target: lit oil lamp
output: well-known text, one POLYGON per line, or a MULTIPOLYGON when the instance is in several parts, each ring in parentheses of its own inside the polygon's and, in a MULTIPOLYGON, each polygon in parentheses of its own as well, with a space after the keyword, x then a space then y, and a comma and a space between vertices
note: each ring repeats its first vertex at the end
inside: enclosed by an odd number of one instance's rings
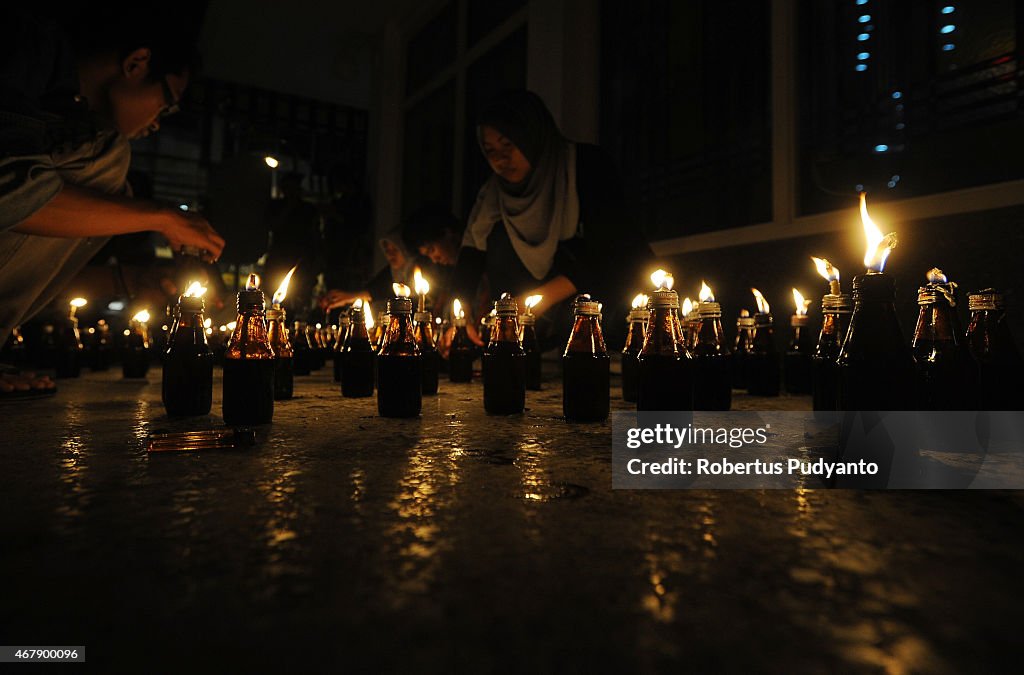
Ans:
POLYGON ((427 296, 430 290, 430 285, 418 266, 414 271, 414 290, 419 299, 418 311, 413 315, 414 323, 414 332, 417 346, 420 352, 422 380, 422 393, 426 395, 437 394, 440 369, 440 356, 434 337, 433 317, 427 309, 427 296))
POLYGON ((476 349, 467 332, 467 319, 460 299, 456 298, 452 304, 452 314, 454 330, 449 351, 449 378, 451 382, 470 382, 472 378, 472 371, 476 353, 476 349))
POLYGON ((70 299, 68 320, 59 331, 55 365, 56 377, 61 378, 72 378, 79 377, 81 370, 81 365, 84 348, 81 337, 77 315, 77 310, 87 305, 87 299, 80 297, 70 299))
POLYGON ((784 359, 784 377, 786 392, 792 394, 812 394, 811 362, 815 345, 813 336, 809 330, 808 321, 808 311, 811 301, 805 298, 798 289, 792 288, 794 303, 794 313, 791 317, 791 338, 784 359))
POLYGON ((758 289, 752 287, 751 291, 755 298, 758 310, 754 317, 753 343, 749 363, 749 371, 748 394, 761 396, 777 396, 780 392, 781 370, 781 356, 776 348, 774 339, 773 318, 769 303, 758 289))
POLYGON ((826 259, 811 256, 818 274, 829 283, 829 293, 822 296, 822 325, 811 362, 813 408, 816 411, 837 411, 839 373, 837 360, 840 353, 848 331, 853 305, 851 295, 841 293, 840 271, 826 259))
POLYGON ((237 306, 238 314, 235 326, 228 341, 224 357, 223 396, 223 419, 228 426, 243 426, 268 423, 272 421, 274 409, 274 381, 276 358, 268 337, 265 312, 265 296, 261 290, 259 277, 252 273, 247 280, 246 288, 237 294, 237 306))
POLYGON ((375 358, 369 332, 374 326, 372 309, 369 302, 358 298, 353 305, 351 312, 351 324, 341 351, 341 394, 347 398, 356 398, 372 396, 374 389, 375 358))
POLYGON ((207 289, 195 280, 178 299, 163 361, 162 401, 168 415, 173 417, 207 415, 212 406, 212 387, 214 356, 209 346, 204 304, 203 297, 207 289))
POLYGON ((639 367, 637 409, 641 411, 693 410, 693 356, 684 343, 678 317, 679 304, 678 295, 672 288, 674 280, 671 274, 659 269, 650 276, 655 288, 649 299, 649 315, 643 346, 638 357, 639 367))
POLYGON ((519 317, 519 338, 526 356, 525 366, 526 378, 526 389, 531 390, 541 390, 541 353, 535 327, 536 317, 533 313, 533 308, 543 300, 543 295, 531 295, 524 299, 525 312, 519 317))
POLYGON ((933 268, 926 273, 927 284, 918 289, 919 314, 911 344, 916 370, 916 387, 917 409, 928 410, 973 410, 978 408, 978 370, 963 340, 956 312, 957 300, 957 284, 949 280, 940 268, 933 268))
POLYGON ((495 317, 482 360, 482 370, 484 390, 484 408, 487 413, 503 415, 521 413, 525 406, 525 354, 519 339, 518 320, 518 308, 515 298, 506 292, 495 302, 493 313, 495 317))
POLYGON ((389 319, 377 357, 377 394, 378 412, 382 417, 403 418, 415 417, 420 414, 422 406, 422 363, 413 323, 413 305, 410 288, 403 284, 395 283, 393 287, 395 297, 388 301, 387 312, 389 319))
POLYGON ((751 315, 749 310, 744 308, 740 310, 736 323, 737 330, 734 343, 733 356, 734 365, 733 370, 733 389, 747 390, 749 385, 750 361, 753 351, 754 319, 751 315))
POLYGON ((721 305, 715 299, 712 288, 703 280, 695 313, 697 317, 693 332, 694 370, 694 410, 729 410, 731 406, 731 361, 729 351, 724 343, 724 333, 721 321, 721 305))
POLYGON ((995 289, 989 288, 968 294, 970 320, 966 335, 966 343, 979 372, 979 405, 982 410, 1024 410, 1024 389, 1020 386, 1024 378, 1024 359, 1016 346, 1005 317, 1005 296, 995 289))
POLYGON ((283 304, 286 298, 291 279, 297 268, 295 265, 287 274, 275 292, 272 297, 272 305, 266 312, 268 339, 275 355, 274 400, 287 400, 293 398, 294 388, 294 354, 286 322, 287 316, 283 304))
POLYGON ((643 346, 644 336, 648 315, 647 306, 650 298, 641 292, 635 296, 631 303, 631 310, 627 318, 629 326, 624 347, 622 351, 622 396, 624 401, 636 403, 637 397, 638 375, 638 356, 643 346))
POLYGON ((600 322, 601 303, 593 301, 589 295, 579 295, 574 304, 574 324, 562 358, 563 384, 563 415, 568 422, 601 422, 608 418, 610 407, 610 360, 603 338, 600 322))
POLYGON ((680 307, 680 315, 679 319, 680 330, 682 337, 682 342, 688 349, 692 347, 694 335, 692 330, 695 316, 697 316, 694 311, 695 305, 689 297, 685 297, 680 307))

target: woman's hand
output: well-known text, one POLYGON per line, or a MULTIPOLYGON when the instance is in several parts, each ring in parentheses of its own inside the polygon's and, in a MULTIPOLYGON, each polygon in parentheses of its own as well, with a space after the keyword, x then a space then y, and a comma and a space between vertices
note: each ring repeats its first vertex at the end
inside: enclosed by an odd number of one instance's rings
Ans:
POLYGON ((328 310, 348 304, 359 298, 365 298, 369 295, 364 291, 349 291, 337 289, 330 289, 324 296, 319 299, 319 305, 322 310, 328 310))
POLYGON ((539 295, 543 296, 539 303, 532 308, 532 313, 539 316, 547 309, 576 294, 578 289, 569 278, 563 275, 559 275, 538 287, 524 294, 523 298, 533 295, 539 295))
POLYGON ((207 256, 209 262, 215 261, 220 257, 226 241, 217 233, 203 216, 193 212, 183 212, 177 209, 167 209, 166 223, 160 231, 168 240, 173 250, 177 251, 183 247, 190 247, 207 252, 207 256))

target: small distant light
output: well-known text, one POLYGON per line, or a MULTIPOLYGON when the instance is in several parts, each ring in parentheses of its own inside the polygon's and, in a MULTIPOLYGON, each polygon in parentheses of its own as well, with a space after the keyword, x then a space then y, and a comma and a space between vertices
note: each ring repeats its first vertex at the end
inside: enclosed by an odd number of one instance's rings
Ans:
POLYGON ((858 21, 861 23, 868 23, 871 19, 871 15, 867 14, 866 14, 859 16, 858 21))
POLYGON ((184 211, 188 211, 189 209, 188 205, 186 204, 180 204, 179 207, 180 210, 184 211))
POLYGON ((93 334, 95 333, 95 329, 94 327, 90 327, 87 332, 89 333, 87 334, 93 334))
POLYGON ((944 6, 941 10, 942 14, 946 15, 954 13, 956 7, 952 6, 944 6))
POLYGON ((892 98, 895 99, 899 99, 902 97, 902 93, 899 91, 894 91, 892 94, 892 98))
POLYGON ((857 184, 855 187, 855 191, 859 192, 863 192, 864 190, 864 185, 862 184, 857 184))
POLYGON ((894 109, 898 112, 902 112, 904 109, 904 105, 902 104, 897 104, 894 109))
POLYGON ((870 34, 868 33, 860 33, 857 37, 858 42, 859 41, 866 41, 870 39, 870 34))
POLYGON ((899 182, 901 178, 901 176, 899 175, 893 175, 890 180, 894 182, 899 182))
POLYGON ((867 4, 868 0, 856 0, 856 5, 858 6, 862 6, 867 4))
POLYGON ((123 311, 125 307, 125 303, 120 301, 113 301, 108 304, 108 310, 118 312, 123 311))
POLYGON ((940 30, 940 34, 949 34, 955 31, 956 27, 957 26, 950 24, 943 26, 940 30))
POLYGON ((905 127, 905 123, 901 122, 900 122, 895 125, 896 130, 903 130, 905 127))
POLYGON ((162 326, 162 330, 164 331, 168 331, 169 327, 166 324, 162 326))
POLYGON ((870 53, 866 52, 861 52, 857 54, 857 59, 862 61, 870 58, 870 53))
POLYGON ((942 46, 942 51, 952 51, 955 49, 955 45, 951 43, 947 43, 942 46))
POLYGON ((886 152, 889 150, 889 146, 885 144, 879 144, 874 147, 874 151, 880 153, 886 152))
POLYGON ((273 156, 267 155, 269 156, 265 156, 264 160, 267 166, 273 169, 278 168, 279 164, 279 160, 273 156))
POLYGON ((131 335, 131 331, 129 329, 125 329, 122 334, 126 337, 130 336, 131 335))
POLYGON ((887 187, 891 189, 896 187, 896 182, 891 180, 887 182, 887 187))
POLYGON ((858 64, 855 66, 855 70, 859 72, 863 72, 867 70, 868 69, 867 65, 862 63, 863 64, 858 64))

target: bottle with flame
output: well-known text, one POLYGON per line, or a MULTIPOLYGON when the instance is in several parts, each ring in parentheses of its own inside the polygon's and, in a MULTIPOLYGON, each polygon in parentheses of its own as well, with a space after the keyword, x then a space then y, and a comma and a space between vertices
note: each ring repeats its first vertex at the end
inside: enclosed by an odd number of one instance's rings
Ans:
POLYGON ((86 298, 77 297, 69 302, 69 315, 67 321, 60 325, 57 338, 58 350, 56 355, 55 372, 57 378, 75 378, 80 376, 84 350, 76 311, 87 304, 86 298))
POLYGON ((755 322, 748 309, 741 309, 736 322, 737 331, 734 343, 733 356, 732 383, 733 389, 748 390, 750 377, 750 364, 754 350, 753 341, 755 322))
POLYGON ((261 279, 255 274, 250 274, 245 289, 237 293, 237 315, 235 326, 227 343, 224 356, 222 405, 224 422, 229 426, 244 426, 268 423, 272 421, 274 409, 274 381, 276 356, 270 344, 265 317, 265 296, 259 288, 261 279))
POLYGON ((203 297, 207 290, 199 281, 193 281, 178 299, 163 361, 162 401, 168 416, 175 417, 209 415, 212 405, 213 371, 214 357, 207 340, 204 315, 205 307, 203 297))
POLYGON ((812 257, 819 274, 829 283, 829 293, 822 296, 822 324, 817 343, 811 361, 813 409, 817 411, 837 411, 839 373, 837 360, 846 337, 853 305, 851 295, 841 293, 839 270, 825 259, 812 257))
POLYGON ((531 310, 544 298, 540 295, 533 295, 525 298, 524 303, 526 310, 519 318, 520 323, 519 338, 526 356, 525 362, 526 376, 526 389, 531 390, 541 390, 542 375, 541 366, 541 352, 536 330, 536 317, 531 310))
POLYGON ((454 382, 470 382, 472 378, 473 364, 476 354, 476 347, 470 338, 466 327, 467 323, 465 312, 459 299, 454 299, 452 317, 454 332, 449 351, 449 381, 454 382))
POLYGON ((610 359, 603 338, 599 316, 601 307, 587 295, 579 295, 574 302, 574 325, 562 358, 563 384, 563 413, 566 420, 576 422, 602 422, 608 418, 610 407, 610 359))
POLYGON ((1024 410, 1024 361, 1010 332, 1005 316, 1005 302, 1003 294, 993 289, 989 288, 969 294, 970 321, 966 334, 966 343, 979 373, 979 404, 981 410, 1024 410))
POLYGON ((440 355, 434 339, 434 327, 433 316, 426 308, 426 299, 430 289, 430 285, 428 281, 422 274, 421 270, 417 267, 414 272, 414 290, 419 299, 418 309, 413 316, 414 322, 414 333, 421 356, 422 390, 423 395, 435 395, 438 390, 440 367, 440 355))
POLYGON ((342 350, 341 377, 341 390, 343 397, 356 398, 372 396, 374 391, 375 363, 376 356, 368 332, 374 328, 373 312, 369 302, 361 299, 355 301, 351 311, 351 325, 342 350))
POLYGON ((518 308, 515 298, 506 292, 495 302, 494 313, 495 318, 483 357, 484 406, 487 413, 504 415, 521 413, 525 406, 525 353, 519 340, 518 319, 518 308))
POLYGON ((312 371, 320 370, 326 363, 325 345, 323 341, 322 328, 322 324, 310 324, 307 322, 305 326, 306 338, 311 350, 309 356, 310 367, 312 371))
POLYGON ((131 379, 146 377, 149 369, 149 359, 150 343, 148 325, 150 314, 148 310, 141 310, 135 314, 131 320, 129 328, 126 332, 125 350, 122 356, 122 369, 123 377, 131 379))
POLYGON ((395 297, 388 301, 387 314, 390 318, 377 358, 377 392, 378 412, 382 417, 401 418, 417 417, 422 411, 422 372, 421 355, 414 330, 412 313, 413 305, 409 288, 403 284, 394 284, 395 297))
POLYGON ((656 288, 650 296, 648 321, 643 346, 638 357, 639 370, 637 404, 638 411, 680 411, 693 409, 693 384, 694 374, 692 354, 686 349, 681 336, 678 319, 679 302, 677 293, 671 289, 672 276, 659 270, 650 277, 656 288))
POLYGON ((919 314, 911 344, 916 370, 916 388, 917 410, 976 410, 978 406, 978 373, 965 344, 960 339, 961 331, 956 313, 957 299, 957 284, 949 280, 939 268, 932 268, 926 275, 927 283, 918 290, 919 314))
POLYGON ((314 346, 310 341, 308 327, 305 322, 294 320, 290 334, 290 338, 293 355, 293 376, 309 376, 316 366, 316 354, 314 346))
POLYGON ((636 403, 637 395, 639 366, 638 357, 643 345, 648 315, 647 307, 649 299, 647 295, 641 293, 634 297, 631 304, 631 310, 627 318, 628 326, 625 344, 622 353, 621 365, 622 375, 622 397, 624 401, 636 403))
POLYGON ((94 372, 108 371, 110 367, 111 357, 111 337, 109 324, 105 320, 100 319, 95 327, 91 343, 89 347, 89 359, 90 369, 94 372))
POLYGON ((289 283, 297 267, 293 267, 288 273, 272 297, 272 305, 266 312, 268 328, 268 338, 275 355, 274 394, 274 400, 287 400, 293 398, 294 386, 294 353, 286 323, 286 311, 283 304, 287 296, 289 283))
POLYGON ((865 258, 866 273, 853 279, 854 308, 847 335, 838 358, 839 378, 838 409, 846 411, 877 410, 908 410, 914 407, 913 385, 915 377, 913 358, 902 333, 895 308, 895 280, 883 271, 889 253, 897 244, 895 233, 884 235, 867 214, 865 196, 861 193, 861 217, 867 243, 865 258))
POLYGON ((814 337, 810 330, 808 323, 808 311, 810 304, 810 299, 805 299, 798 289, 792 288, 795 310, 790 320, 791 330, 791 338, 784 357, 784 380, 787 393, 797 395, 812 394, 811 361, 815 347, 814 337))
POLYGON ((775 345, 773 323, 770 305, 758 289, 752 288, 758 310, 754 317, 752 348, 749 361, 748 382, 748 393, 752 395, 773 397, 779 395, 780 389, 782 358, 775 345))
POLYGON ((348 311, 342 311, 338 317, 338 331, 333 349, 333 368, 334 382, 341 384, 342 351, 349 332, 351 327, 351 317, 348 311))
POLYGON ((730 353, 724 343, 724 333, 721 321, 721 304, 715 301, 712 288, 703 281, 696 310, 697 324, 694 330, 694 387, 693 404, 694 410, 730 410, 732 389, 730 353))

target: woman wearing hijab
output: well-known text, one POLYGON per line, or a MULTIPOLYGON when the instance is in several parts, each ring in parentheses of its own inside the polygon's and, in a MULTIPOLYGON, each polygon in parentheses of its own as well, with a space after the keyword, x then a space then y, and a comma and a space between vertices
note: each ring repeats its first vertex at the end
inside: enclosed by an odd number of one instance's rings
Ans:
POLYGON ((468 221, 453 280, 455 293, 471 298, 485 273, 492 301, 506 291, 520 298, 536 294, 545 296, 533 313, 548 316, 538 321, 538 332, 551 334, 550 347, 561 342, 568 335, 568 305, 576 294, 587 293, 604 304, 604 311, 612 320, 606 324, 611 349, 620 342, 616 335, 621 332, 630 299, 643 282, 644 267, 654 257, 644 237, 630 221, 619 174, 610 159, 596 146, 574 143, 564 138, 542 100, 530 91, 508 91, 484 110, 477 127, 479 145, 493 172, 481 189, 468 221))

